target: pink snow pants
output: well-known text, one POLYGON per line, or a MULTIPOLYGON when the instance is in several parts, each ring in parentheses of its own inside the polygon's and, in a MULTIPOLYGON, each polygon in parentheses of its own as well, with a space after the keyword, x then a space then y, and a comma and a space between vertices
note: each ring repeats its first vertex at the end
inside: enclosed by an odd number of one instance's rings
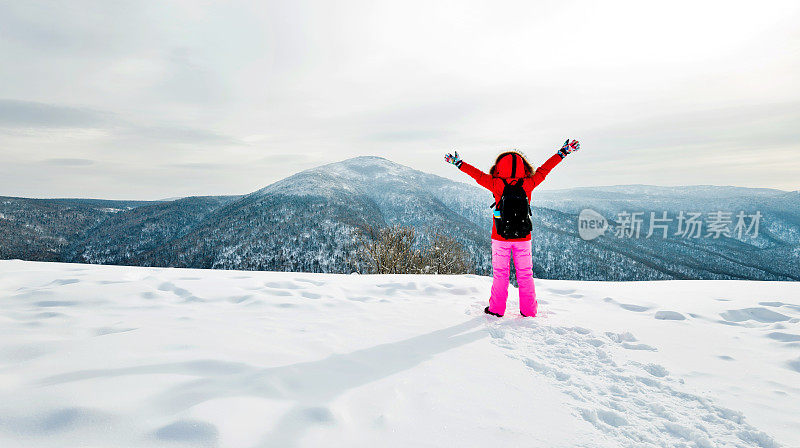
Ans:
POLYGON ((536 298, 532 269, 531 241, 501 241, 492 239, 492 256, 493 278, 489 308, 491 312, 503 315, 506 309, 510 272, 510 262, 513 254, 513 258, 519 290, 519 302, 521 314, 532 317, 536 315, 538 306, 536 298))

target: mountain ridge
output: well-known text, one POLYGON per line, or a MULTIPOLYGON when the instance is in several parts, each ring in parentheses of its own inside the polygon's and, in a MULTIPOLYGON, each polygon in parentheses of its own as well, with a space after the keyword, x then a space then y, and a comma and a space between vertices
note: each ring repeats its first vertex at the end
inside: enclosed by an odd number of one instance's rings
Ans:
MULTIPOLYGON (((356 235, 364 226, 407 225, 415 228, 421 241, 426 241, 436 231, 454 236, 473 258, 476 274, 491 273, 489 239, 491 194, 477 185, 456 181, 417 170, 378 156, 360 156, 304 170, 244 195, 192 196, 171 201, 105 201, 101 200, 0 198, 0 228, 6 236, 0 242, 0 258, 135 265, 327 272, 350 272, 358 269, 356 235)), ((613 186, 534 191, 533 202, 535 274, 540 277, 591 280, 644 280, 674 278, 739 278, 773 280, 800 280, 800 269, 792 267, 792 260, 800 260, 800 195, 780 190, 709 186, 667 187, 651 186, 613 186), (764 211, 765 221, 759 238, 744 240, 616 239, 610 234, 589 242, 578 238, 577 214, 586 207, 597 211, 612 224, 617 224, 619 212, 662 211, 677 215, 678 211, 764 211)))

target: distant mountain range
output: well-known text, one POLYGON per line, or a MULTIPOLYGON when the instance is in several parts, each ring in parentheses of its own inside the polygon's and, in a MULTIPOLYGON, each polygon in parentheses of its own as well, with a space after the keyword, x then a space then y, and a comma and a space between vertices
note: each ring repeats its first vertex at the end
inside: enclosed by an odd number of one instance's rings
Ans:
MULTIPOLYGON (((115 201, 80 199, 35 199, 0 197, 0 258, 127 265, 351 273, 356 249, 355 233, 360 227, 399 224, 414 226, 423 242, 437 229, 456 238, 472 256, 477 274, 490 274, 490 193, 476 185, 456 182, 375 157, 359 157, 303 171, 247 195, 194 197, 157 201, 115 201)), ((631 185, 533 192, 534 266, 536 277, 589 280, 720 279, 800 280, 800 192, 713 186, 669 187, 631 185), (679 212, 700 212, 706 221, 713 212, 731 213, 731 228, 735 225, 737 212, 761 213, 758 235, 707 237, 708 221, 699 239, 677 236, 679 212), (590 242, 580 239, 577 222, 580 211, 589 208, 606 218, 612 228, 625 223, 619 213, 642 212, 643 219, 640 237, 618 237, 612 229, 590 242), (650 212, 670 217, 667 239, 659 232, 647 239, 650 212)))

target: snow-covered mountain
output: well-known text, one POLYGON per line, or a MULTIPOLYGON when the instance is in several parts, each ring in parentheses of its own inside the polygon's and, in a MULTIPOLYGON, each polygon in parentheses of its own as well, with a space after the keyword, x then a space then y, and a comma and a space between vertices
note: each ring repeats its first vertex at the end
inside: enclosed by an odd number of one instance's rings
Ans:
POLYGON ((450 446, 615 447, 800 447, 797 417, 800 413, 800 282, 729 281, 595 282, 536 280, 541 315, 529 320, 515 315, 517 293, 512 288, 507 315, 500 319, 483 314, 492 279, 478 276, 378 276, 154 268, 9 261, 0 261, 0 444, 3 448, 86 446, 143 447, 369 447, 450 446))
MULTIPOLYGON (((352 272, 356 230, 366 225, 379 226, 396 223, 414 226, 423 241, 434 231, 443 231, 456 238, 473 256, 476 274, 490 273, 489 232, 491 195, 465 176, 466 183, 455 182, 377 157, 360 157, 303 171, 245 196, 183 198, 175 201, 119 204, 113 201, 0 199, 0 258, 158 266, 318 272, 352 272)), ((775 190, 709 186, 667 187, 632 185, 625 186, 533 192, 535 275, 545 278, 600 280, 719 279, 800 280, 800 193, 775 190), (668 212, 674 219, 679 212, 760 212, 763 216, 757 238, 675 238, 677 222, 669 224, 670 238, 645 238, 646 226, 640 238, 615 238, 612 232, 588 242, 579 238, 576 219, 583 208, 595 210, 615 225, 620 212, 642 212, 648 220, 650 212, 668 212)))

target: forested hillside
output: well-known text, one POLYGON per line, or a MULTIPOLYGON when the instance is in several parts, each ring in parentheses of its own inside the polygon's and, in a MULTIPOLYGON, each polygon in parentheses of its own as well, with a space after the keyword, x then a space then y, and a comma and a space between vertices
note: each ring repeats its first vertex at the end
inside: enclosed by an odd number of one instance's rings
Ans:
MULTIPOLYGON (((68 199, 50 200, 0 198, 0 258, 130 265, 344 273, 358 271, 356 234, 363 228, 400 224, 416 228, 420 245, 438 231, 455 238, 471 256, 476 274, 491 273, 489 239, 491 194, 474 184, 455 182, 377 157, 360 157, 303 171, 245 196, 193 197, 157 202, 68 199)), ((800 280, 800 192, 711 186, 665 187, 633 185, 626 186, 533 192, 534 268, 536 277, 590 280, 724 279, 800 280), (586 241, 578 235, 578 215, 589 208, 607 220, 608 230, 600 237, 586 241), (758 228, 735 233, 737 213, 751 217, 758 212, 758 228), (696 214, 702 221, 697 235, 687 235, 680 215, 696 214), (728 217, 727 234, 709 235, 714 212, 728 217), (651 233, 652 216, 669 219, 651 233)))

